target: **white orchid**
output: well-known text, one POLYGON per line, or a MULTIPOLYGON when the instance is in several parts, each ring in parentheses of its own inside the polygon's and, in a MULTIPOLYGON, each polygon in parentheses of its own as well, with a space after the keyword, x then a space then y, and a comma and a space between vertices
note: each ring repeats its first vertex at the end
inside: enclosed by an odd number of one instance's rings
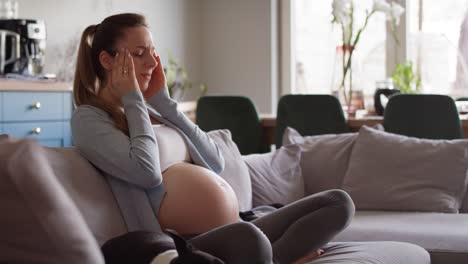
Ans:
POLYGON ((386 14, 388 14, 390 12, 391 8, 390 4, 388 3, 384 0, 374 0, 373 6, 372 10, 376 12, 382 12, 386 14))
POLYGON ((391 4, 390 17, 391 21, 397 25, 398 25, 400 20, 400 16, 404 13, 405 9, 400 5, 398 3, 392 2, 391 4))
POLYGON ((404 9, 402 6, 395 2, 387 3, 386 0, 374 0, 372 11, 375 12, 381 12, 385 14, 388 21, 392 21, 395 25, 399 25, 400 16, 404 13, 404 9))
POLYGON ((352 9, 352 0, 333 0, 332 5, 332 12, 334 19, 335 22, 340 23, 344 25, 348 25, 351 23, 352 9))
POLYGON ((333 0, 332 5, 333 22, 341 25, 343 39, 342 44, 343 48, 348 47, 347 51, 349 53, 343 61, 343 76, 340 87, 343 91, 345 100, 348 104, 350 101, 352 90, 352 85, 351 83, 347 96, 344 86, 347 74, 353 74, 350 70, 352 57, 354 50, 360 39, 362 33, 367 26, 370 18, 376 13, 384 13, 387 20, 391 21, 392 32, 397 42, 395 31, 395 27, 399 24, 399 20, 404 11, 403 7, 397 3, 391 2, 389 3, 385 0, 374 0, 372 10, 366 10, 366 15, 364 23, 361 27, 356 27, 353 17, 355 12, 354 7, 354 0, 333 0), (358 29, 354 32, 352 29, 358 29))

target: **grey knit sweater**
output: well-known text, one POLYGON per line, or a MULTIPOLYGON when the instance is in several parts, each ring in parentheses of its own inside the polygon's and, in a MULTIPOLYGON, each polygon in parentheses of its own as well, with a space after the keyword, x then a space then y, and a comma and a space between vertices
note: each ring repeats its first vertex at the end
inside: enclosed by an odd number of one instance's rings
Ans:
POLYGON ((211 139, 182 113, 177 110, 177 103, 169 97, 167 87, 149 99, 146 103, 140 91, 132 91, 123 96, 122 101, 129 128, 129 137, 115 127, 109 115, 101 109, 87 105, 80 106, 74 111, 71 122, 73 142, 80 153, 106 175, 123 217, 129 231, 139 230, 162 231, 157 218, 161 201, 165 193, 159 161, 158 143, 154 134, 149 115, 162 123, 179 131, 188 145, 190 155, 194 163, 209 169, 218 174, 223 170, 224 161, 219 149, 211 139))

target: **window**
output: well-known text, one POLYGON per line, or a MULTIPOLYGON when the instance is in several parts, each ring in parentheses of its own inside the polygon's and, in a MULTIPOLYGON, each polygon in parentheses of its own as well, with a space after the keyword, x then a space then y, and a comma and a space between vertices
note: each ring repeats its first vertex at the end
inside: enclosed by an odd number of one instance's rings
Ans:
MULTIPOLYGON (((453 0, 449 1, 429 0, 407 0, 408 15, 409 15, 407 27, 409 35, 407 46, 409 60, 413 61, 417 69, 421 73, 422 87, 424 93, 431 93, 450 94, 456 96, 464 90, 468 93, 468 88, 465 81, 456 83, 457 73, 457 63, 465 63, 462 59, 459 46, 459 41, 462 23, 465 16, 466 8, 468 4, 468 0, 453 0)), ((466 73, 462 71, 458 73, 459 78, 463 78, 466 73)), ((468 32, 466 37, 467 41, 464 45, 468 45, 468 32)))
MULTIPOLYGON (((332 24, 332 0, 311 1, 307 0, 294 0, 295 15, 296 71, 296 93, 330 93, 332 88, 332 81, 335 68, 340 66, 336 59, 337 46, 341 45, 341 30, 337 24, 332 24)), ((363 33, 353 56, 354 72, 352 76, 358 78, 353 81, 355 85, 361 89, 367 94, 372 94, 375 88, 375 81, 385 79, 385 51, 386 29, 385 17, 381 14, 373 15, 367 27, 363 33)), ((372 9, 373 0, 360 0, 355 2, 356 25, 363 26, 366 9, 372 9)))
MULTIPOLYGON (((431 0, 398 0, 406 9, 404 15, 406 19, 401 20, 400 32, 401 36, 399 47, 406 52, 398 54, 389 47, 391 33, 387 33, 387 25, 383 14, 377 14, 372 17, 357 46, 354 59, 359 73, 353 73, 359 79, 355 81, 355 86, 362 89, 367 97, 371 96, 375 89, 375 82, 388 78, 393 69, 394 62, 412 61, 416 71, 421 74, 422 82, 422 93, 432 93, 449 94, 455 97, 468 96, 468 61, 468 25, 468 0, 453 0, 449 1, 431 0), (466 31, 464 38, 466 42, 463 47, 459 48, 461 25, 466 18, 466 31), (391 65, 390 69, 386 69, 386 65, 391 65), (464 52, 466 57, 462 60, 464 52)), ((334 69, 335 55, 335 47, 341 43, 341 31, 337 24, 331 24, 332 0, 313 1, 309 0, 289 0, 291 21, 290 35, 293 39, 291 49, 295 49, 291 60, 293 76, 289 76, 292 88, 286 87, 291 93, 330 93, 334 69)), ((358 14, 356 19, 364 19, 364 10, 372 8, 373 0, 354 0, 358 14)), ((357 20, 358 25, 362 25, 362 21, 357 20)))

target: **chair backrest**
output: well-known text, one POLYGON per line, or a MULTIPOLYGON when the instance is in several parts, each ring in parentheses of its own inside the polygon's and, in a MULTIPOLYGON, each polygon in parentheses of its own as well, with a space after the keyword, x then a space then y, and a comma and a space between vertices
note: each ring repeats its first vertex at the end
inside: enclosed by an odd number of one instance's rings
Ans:
POLYGON ((463 131, 456 106, 454 101, 451 97, 444 95, 440 95, 422 94, 418 95, 410 94, 399 94, 391 97, 385 109, 383 125, 386 131, 398 134, 415 137, 431 139, 459 139, 463 138, 463 131))
POLYGON ((276 145, 278 149, 282 144, 282 139, 284 131, 288 126, 294 128, 303 136, 326 134, 336 134, 349 132, 349 130, 342 107, 338 99, 331 95, 312 95, 286 95, 280 98, 277 109, 276 126, 276 145))
POLYGON ((459 97, 461 98, 457 98, 456 101, 468 101, 468 97, 459 97))
POLYGON ((242 96, 203 96, 198 100, 196 112, 196 123, 203 131, 209 131, 219 129, 229 129, 232 135, 232 138, 238 147, 242 155, 267 152, 267 148, 262 142, 262 129, 256 109, 253 103, 249 98, 242 96))

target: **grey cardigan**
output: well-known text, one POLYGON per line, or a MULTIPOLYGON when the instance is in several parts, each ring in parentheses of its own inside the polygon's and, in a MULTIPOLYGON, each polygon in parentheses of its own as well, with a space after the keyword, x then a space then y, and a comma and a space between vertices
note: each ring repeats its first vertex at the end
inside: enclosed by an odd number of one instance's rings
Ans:
POLYGON ((218 174, 223 170, 224 160, 219 149, 212 139, 182 113, 177 110, 177 103, 169 97, 167 87, 149 99, 146 104, 140 91, 131 91, 122 97, 122 102, 129 128, 129 137, 115 127, 109 115, 101 109, 87 105, 80 106, 74 111, 71 122, 73 142, 80 153, 106 175, 123 217, 129 231, 142 230, 161 232, 161 228, 157 219, 160 205, 165 192, 160 167, 158 146, 151 123, 149 115, 166 125, 179 131, 187 143, 190 155, 194 163, 209 169, 218 174))

